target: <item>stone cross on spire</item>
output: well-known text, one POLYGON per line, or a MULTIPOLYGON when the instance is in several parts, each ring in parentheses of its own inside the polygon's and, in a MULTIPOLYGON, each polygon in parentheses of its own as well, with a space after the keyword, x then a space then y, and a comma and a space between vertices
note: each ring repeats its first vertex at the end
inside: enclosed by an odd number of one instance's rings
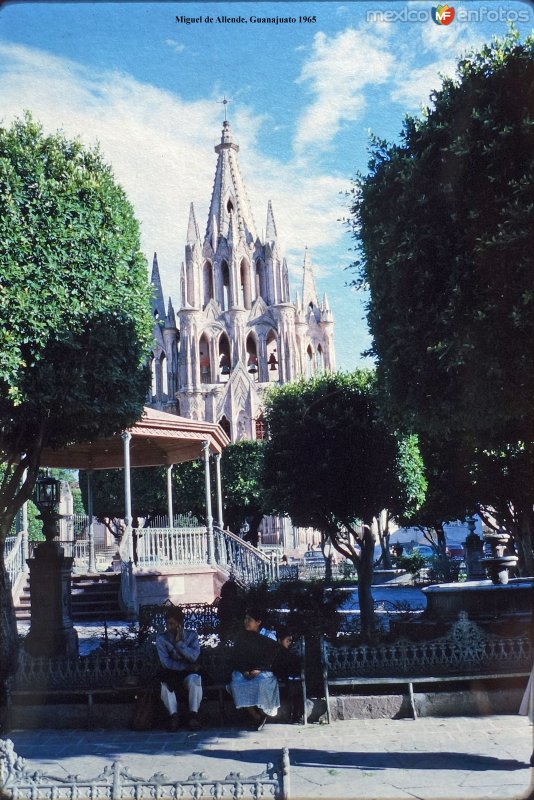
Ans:
POLYGON ((223 96, 223 100, 222 101, 218 101, 219 103, 224 105, 224 120, 226 123, 227 119, 227 105, 229 102, 229 100, 225 97, 227 96, 223 96))

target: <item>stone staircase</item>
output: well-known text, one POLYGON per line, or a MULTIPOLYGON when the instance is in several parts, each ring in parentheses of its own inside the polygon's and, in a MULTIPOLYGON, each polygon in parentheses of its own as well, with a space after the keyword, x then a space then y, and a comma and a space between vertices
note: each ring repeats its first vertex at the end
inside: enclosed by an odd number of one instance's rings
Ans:
MULTIPOLYGON (((74 622, 124 619, 124 614, 119 605, 120 574, 114 573, 102 573, 97 575, 73 575, 71 583, 72 589, 72 618, 74 622)), ((15 601, 15 609, 17 620, 22 621, 29 621, 31 616, 31 607, 29 578, 26 578, 18 593, 18 597, 15 601)))

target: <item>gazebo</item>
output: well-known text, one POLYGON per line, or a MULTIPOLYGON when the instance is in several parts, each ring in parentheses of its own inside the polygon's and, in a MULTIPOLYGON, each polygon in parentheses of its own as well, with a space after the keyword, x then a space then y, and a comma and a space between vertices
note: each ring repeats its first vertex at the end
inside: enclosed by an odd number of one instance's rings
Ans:
POLYGON ((163 465, 167 466, 167 487, 169 528, 173 528, 172 468, 174 464, 203 457, 205 469, 207 546, 208 564, 215 565, 215 555, 211 495, 209 455, 216 455, 217 500, 217 526, 223 529, 223 522, 220 459, 223 448, 231 442, 219 424, 193 420, 145 407, 142 417, 132 428, 115 436, 84 443, 76 443, 57 450, 45 448, 42 453, 41 466, 56 468, 83 469, 88 471, 89 481, 88 501, 89 531, 89 572, 96 572, 94 541, 92 526, 92 505, 91 474, 93 470, 124 468, 125 494, 125 532, 120 545, 122 580, 122 598, 127 610, 135 611, 135 582, 133 578, 133 546, 132 527, 131 468, 163 465))

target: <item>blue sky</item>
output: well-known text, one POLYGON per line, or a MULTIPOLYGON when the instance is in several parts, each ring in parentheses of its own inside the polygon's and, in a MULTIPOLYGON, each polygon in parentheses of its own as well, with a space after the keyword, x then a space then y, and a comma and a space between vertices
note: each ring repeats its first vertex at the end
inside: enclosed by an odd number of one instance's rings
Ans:
POLYGON ((189 204, 193 200, 202 232, 205 228, 216 160, 213 148, 220 138, 224 95, 230 99, 228 114, 257 225, 264 228, 268 199, 272 200, 279 236, 289 264, 292 294, 299 288, 304 248, 309 246, 320 293, 327 292, 334 313, 338 367, 348 370, 362 363, 361 354, 369 344, 364 317, 365 297, 347 288, 353 243, 341 221, 348 210, 344 194, 357 170, 366 170, 368 131, 388 140, 397 139, 405 113, 418 113, 440 81, 439 74, 453 74, 455 59, 463 52, 505 32, 510 18, 523 36, 534 28, 532 5, 518 2, 452 2, 457 18, 448 26, 433 23, 428 2, 330 2, 47 3, 15 2, 0 6, 0 114, 3 125, 30 109, 49 131, 61 128, 70 136, 79 135, 87 144, 98 142, 132 201, 142 225, 142 245, 149 261, 157 250, 165 293, 177 303, 179 268, 183 259, 189 204), (294 24, 252 23, 252 17, 295 17, 294 24), (204 22, 209 17, 244 17, 247 23, 204 22), (175 16, 202 17, 203 22, 188 25, 175 22, 175 16), (315 22, 299 22, 300 16, 315 17, 315 22))

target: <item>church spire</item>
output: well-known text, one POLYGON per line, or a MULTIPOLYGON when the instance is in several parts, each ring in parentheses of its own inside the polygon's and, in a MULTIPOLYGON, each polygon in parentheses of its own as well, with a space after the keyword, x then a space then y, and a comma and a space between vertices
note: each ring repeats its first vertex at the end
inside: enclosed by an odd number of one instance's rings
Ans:
POLYGON ((273 241, 277 239, 277 232, 272 206, 271 199, 268 202, 267 216, 266 231, 266 241, 273 241))
POLYGON ((198 227, 196 220, 194 209, 194 205, 191 201, 187 235, 187 244, 193 244, 200 240, 200 235, 198 227))
POLYGON ((215 232, 227 238, 230 215, 233 211, 234 237, 238 234, 247 242, 254 242, 257 238, 256 228, 248 197, 240 171, 237 156, 240 147, 233 142, 229 122, 225 119, 223 123, 221 141, 214 149, 218 156, 207 226, 206 237, 209 241, 213 241, 215 232))
POLYGON ((306 310, 310 307, 317 308, 318 304, 318 300, 312 264, 307 245, 304 253, 303 276, 302 302, 304 310, 306 310))
POLYGON ((165 310, 165 306, 159 269, 156 252, 154 252, 151 279, 151 284, 153 288, 151 302, 153 315, 155 319, 164 322, 166 317, 165 310))

